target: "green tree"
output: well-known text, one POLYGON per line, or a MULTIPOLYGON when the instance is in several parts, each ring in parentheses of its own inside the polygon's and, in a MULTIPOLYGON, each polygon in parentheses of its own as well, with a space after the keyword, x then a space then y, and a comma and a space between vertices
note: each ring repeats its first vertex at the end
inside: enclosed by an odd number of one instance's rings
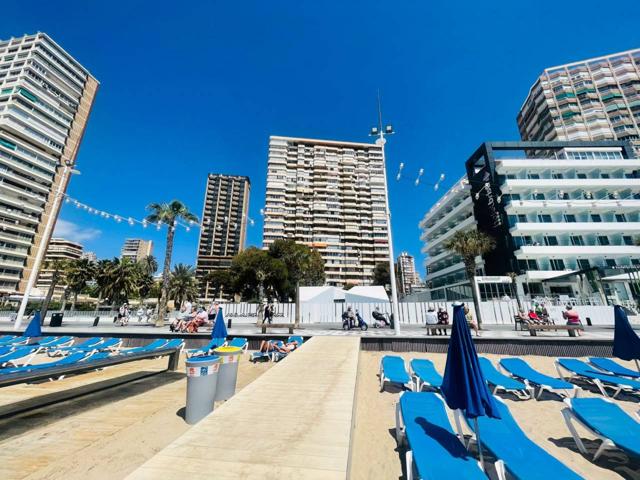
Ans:
POLYGON ((286 266, 283 261, 271 257, 266 251, 254 247, 250 247, 234 257, 231 267, 231 272, 234 279, 234 293, 240 294, 244 300, 256 300, 261 301, 265 294, 269 297, 276 297, 282 301, 285 296, 286 286, 288 280, 286 266))
POLYGON ((491 251, 495 248, 495 242, 493 238, 477 230, 471 230, 465 231, 459 230, 445 243, 445 248, 455 254, 461 257, 465 267, 465 272, 468 280, 470 281, 472 293, 478 324, 481 325, 480 305, 476 290, 474 281, 476 273, 476 257, 481 256, 491 251))
POLYGON ((167 203, 152 203, 148 207, 151 213, 147 216, 146 220, 151 223, 158 224, 165 224, 167 228, 166 246, 162 277, 162 287, 160 299, 158 303, 158 312, 156 326, 160 327, 164 325, 164 321, 169 291, 170 273, 171 260, 174 241, 175 232, 178 222, 181 220, 189 222, 197 222, 198 218, 192 213, 188 209, 183 203, 177 200, 167 203))
POLYGON ((96 272, 96 264, 85 258, 81 258, 70 262, 70 264, 66 276, 66 284, 68 285, 68 289, 73 296, 73 299, 71 309, 74 310, 77 302, 78 294, 82 292, 87 287, 87 283, 95 279, 96 272))
POLYGON ((372 285, 377 285, 382 286, 386 288, 388 284, 391 285, 389 266, 389 262, 380 262, 375 265, 372 276, 372 285))
POLYGON ((307 286, 316 286, 323 285, 325 280, 324 261, 318 251, 309 247, 306 245, 297 243, 293 240, 285 240, 281 239, 274 242, 269 248, 268 253, 273 259, 280 260, 284 263, 287 271, 287 281, 283 288, 282 294, 290 299, 296 298, 296 289, 298 285, 307 286))
POLYGON ((137 262, 142 273, 153 276, 158 268, 158 263, 156 259, 153 255, 148 255, 137 262))
POLYGON ((138 288, 137 284, 139 272, 136 263, 130 260, 114 258, 101 264, 97 280, 100 287, 100 292, 110 303, 113 306, 126 302, 133 295, 137 293, 138 288))
POLYGON ((214 298, 219 298, 222 293, 226 291, 228 293, 233 293, 234 283, 234 279, 230 270, 226 269, 217 270, 217 269, 208 273, 205 278, 205 282, 208 284, 209 290, 213 295, 214 298))
POLYGON ((96 282, 95 289, 97 296, 97 307, 99 307, 102 300, 107 297, 108 286, 110 281, 109 274, 109 270, 111 266, 111 260, 105 259, 101 259, 96 263, 94 267, 95 273, 95 280, 96 282))
POLYGON ((169 296, 175 303, 177 308, 183 301, 188 300, 192 301, 197 298, 198 292, 194 267, 180 263, 175 265, 170 277, 169 286, 169 296))

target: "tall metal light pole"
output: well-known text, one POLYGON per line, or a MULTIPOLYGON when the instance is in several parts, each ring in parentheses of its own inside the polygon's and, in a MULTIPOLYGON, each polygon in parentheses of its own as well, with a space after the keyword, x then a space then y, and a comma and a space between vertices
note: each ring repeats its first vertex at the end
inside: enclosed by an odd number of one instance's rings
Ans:
POLYGON ((386 167, 386 158, 385 153, 386 135, 390 135, 395 133, 391 125, 387 125, 383 128, 380 95, 378 90, 378 127, 371 129, 370 135, 378 137, 375 143, 381 147, 383 172, 385 191, 385 202, 386 218, 388 234, 389 258, 389 267, 392 297, 392 311, 394 318, 394 331, 396 335, 400 335, 400 326, 399 309, 396 280, 391 224, 391 215, 389 203, 389 196, 386 167))
POLYGON ((56 221, 59 209, 63 198, 68 177, 73 173, 79 173, 73 169, 73 162, 66 162, 61 175, 61 180, 55 193, 50 213, 42 235, 42 240, 37 251, 21 303, 16 318, 14 328, 19 329, 22 324, 22 320, 28 303, 29 297, 33 288, 43 261, 48 244, 47 238, 49 239, 56 221))

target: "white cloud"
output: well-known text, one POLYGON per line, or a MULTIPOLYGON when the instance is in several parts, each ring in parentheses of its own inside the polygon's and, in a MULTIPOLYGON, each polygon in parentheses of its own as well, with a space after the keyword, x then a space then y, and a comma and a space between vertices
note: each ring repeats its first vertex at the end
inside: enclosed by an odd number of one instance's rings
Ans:
POLYGON ((56 226, 54 232, 54 236, 63 238, 80 243, 96 239, 101 235, 102 231, 94 228, 88 228, 82 227, 72 222, 64 220, 59 218, 56 223, 56 226))

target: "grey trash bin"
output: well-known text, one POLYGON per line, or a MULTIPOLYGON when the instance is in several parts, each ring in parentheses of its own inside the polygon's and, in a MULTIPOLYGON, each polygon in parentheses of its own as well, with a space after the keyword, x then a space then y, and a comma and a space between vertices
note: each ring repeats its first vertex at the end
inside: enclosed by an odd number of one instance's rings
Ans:
POLYGON ((243 348, 230 346, 224 347, 219 347, 213 350, 215 354, 221 357, 220 362, 220 370, 218 374, 218 383, 216 393, 216 401, 225 400, 229 399, 235 394, 237 377, 239 363, 243 348))
POLYGON ((207 415, 213 411, 220 364, 220 357, 215 355, 209 356, 194 357, 186 360, 187 386, 187 391, 185 415, 185 421, 189 424, 195 424, 207 415))

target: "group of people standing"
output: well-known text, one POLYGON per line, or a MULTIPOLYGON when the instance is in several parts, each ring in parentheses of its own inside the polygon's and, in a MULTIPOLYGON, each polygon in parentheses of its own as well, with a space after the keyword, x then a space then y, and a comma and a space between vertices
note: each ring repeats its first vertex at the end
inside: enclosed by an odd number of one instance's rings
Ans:
MULTIPOLYGON (((131 315, 131 306, 126 302, 119 307, 117 316, 114 319, 114 323, 118 322, 120 326, 127 326, 129 322, 131 315)), ((150 306, 145 308, 142 304, 136 311, 135 314, 137 318, 138 323, 140 323, 144 320, 146 322, 150 321, 153 315, 153 310, 150 306)))

